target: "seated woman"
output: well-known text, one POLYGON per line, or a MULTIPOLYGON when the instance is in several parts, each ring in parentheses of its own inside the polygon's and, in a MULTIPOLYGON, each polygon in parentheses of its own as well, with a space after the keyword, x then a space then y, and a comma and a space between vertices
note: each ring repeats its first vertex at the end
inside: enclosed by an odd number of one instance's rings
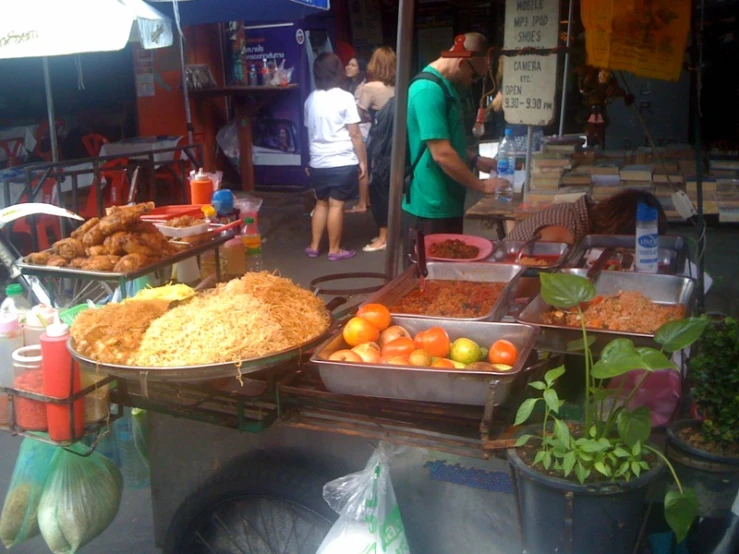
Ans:
POLYGON ((538 234, 542 241, 566 242, 572 244, 589 234, 619 235, 617 234, 636 235, 636 215, 638 203, 643 203, 658 210, 658 232, 663 235, 666 231, 666 216, 657 197, 650 193, 638 190, 626 190, 596 204, 587 194, 573 203, 555 204, 518 223, 506 238, 510 240, 520 240, 524 241, 532 239, 538 234))

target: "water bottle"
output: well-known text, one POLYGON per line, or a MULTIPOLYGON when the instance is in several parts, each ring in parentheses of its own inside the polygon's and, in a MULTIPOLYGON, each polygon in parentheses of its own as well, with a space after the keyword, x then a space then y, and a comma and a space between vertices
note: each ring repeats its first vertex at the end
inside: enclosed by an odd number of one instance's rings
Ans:
POLYGON ((635 243, 636 259, 636 271, 644 273, 657 273, 659 268, 659 257, 658 248, 659 244, 658 223, 658 210, 655 208, 651 208, 644 203, 639 203, 637 208, 636 225, 636 239, 635 243))
POLYGON ((21 324, 25 323, 27 315, 31 308, 31 305, 25 297, 23 287, 19 284, 12 284, 5 286, 6 298, 0 305, 0 312, 7 313, 17 314, 21 324))
POLYGON ((244 224, 244 232, 241 237, 246 253, 246 271, 262 271, 262 256, 261 237, 252 217, 248 217, 243 220, 244 224))
POLYGON ((250 67, 248 77, 249 86, 255 87, 258 86, 258 75, 256 67, 253 63, 250 67))
POLYGON ((514 173, 516 165, 516 151, 511 129, 506 129, 504 138, 499 147, 497 158, 497 170, 498 178, 506 182, 501 184, 496 187, 495 194, 496 199, 502 201, 512 201, 514 190, 513 184, 514 180, 514 173))

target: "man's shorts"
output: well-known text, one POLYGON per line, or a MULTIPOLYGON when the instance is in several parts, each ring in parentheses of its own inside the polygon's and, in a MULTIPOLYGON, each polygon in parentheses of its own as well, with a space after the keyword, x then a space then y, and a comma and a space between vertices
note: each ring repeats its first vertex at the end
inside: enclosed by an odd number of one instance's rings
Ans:
POLYGON ((358 197, 359 165, 352 165, 333 168, 310 168, 310 179, 312 187, 318 200, 325 200, 332 199, 342 201, 348 201, 358 197))

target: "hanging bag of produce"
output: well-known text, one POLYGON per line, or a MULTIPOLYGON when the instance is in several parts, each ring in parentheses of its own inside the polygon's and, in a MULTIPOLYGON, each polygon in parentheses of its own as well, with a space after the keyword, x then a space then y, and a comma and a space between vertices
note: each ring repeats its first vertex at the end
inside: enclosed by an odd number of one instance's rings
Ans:
POLYGON ((410 554, 399 509, 390 478, 390 467, 389 463, 395 452, 395 447, 386 443, 380 443, 362 471, 342 477, 324 485, 324 498, 331 508, 340 515, 319 548, 316 554, 410 554))
POLYGON ((39 533, 37 514, 38 507, 45 483, 49 474, 50 463, 58 449, 56 446, 41 442, 27 437, 22 443, 0 517, 0 539, 6 548, 10 548, 23 542, 39 533))
POLYGON ((95 452, 86 457, 86 446, 74 445, 66 449, 59 449, 51 463, 51 470, 39 504, 38 515, 40 531, 53 554, 73 554, 107 528, 118 512, 122 491, 122 478, 119 470, 105 457, 95 452))

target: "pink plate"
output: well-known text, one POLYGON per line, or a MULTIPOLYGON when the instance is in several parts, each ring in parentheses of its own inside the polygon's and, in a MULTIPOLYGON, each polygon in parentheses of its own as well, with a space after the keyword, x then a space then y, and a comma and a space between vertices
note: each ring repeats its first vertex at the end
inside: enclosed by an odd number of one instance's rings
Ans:
POLYGON ((493 243, 485 238, 470 235, 456 234, 434 234, 425 237, 426 257, 428 261, 459 262, 474 262, 487 259, 492 254, 493 248, 493 243), (473 258, 466 259, 444 258, 432 256, 430 253, 430 246, 447 240, 460 240, 471 246, 479 247, 479 252, 477 256, 473 258))

